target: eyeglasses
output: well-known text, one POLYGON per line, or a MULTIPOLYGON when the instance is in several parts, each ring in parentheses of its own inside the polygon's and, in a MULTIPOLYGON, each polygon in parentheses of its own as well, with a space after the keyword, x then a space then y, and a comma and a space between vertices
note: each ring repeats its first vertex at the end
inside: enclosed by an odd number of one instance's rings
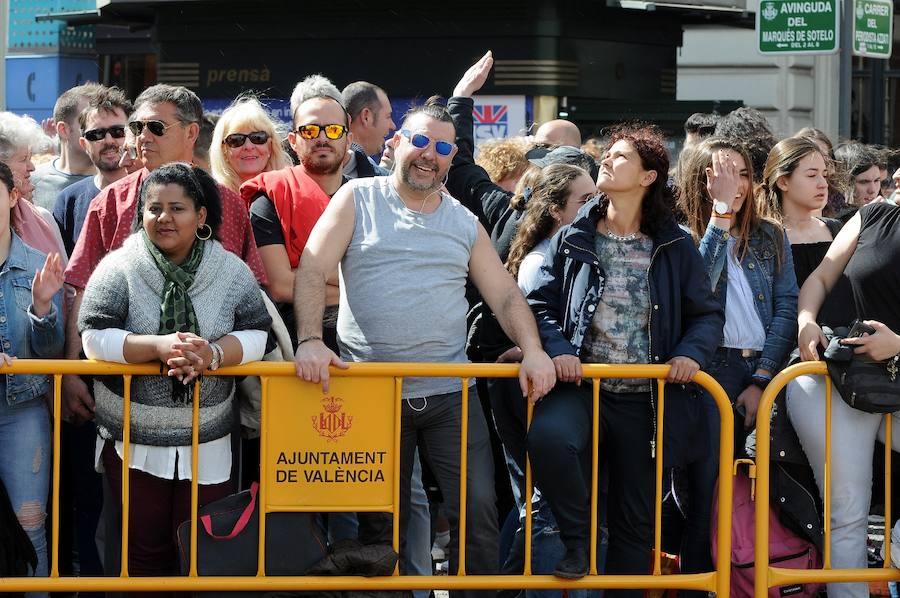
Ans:
POLYGON ((325 125, 317 124, 309 124, 298 126, 297 131, 303 139, 312 140, 318 138, 321 132, 324 131, 326 138, 333 140, 341 139, 346 133, 349 127, 339 124, 329 124, 325 125))
POLYGON ((106 137, 107 133, 114 139, 120 139, 125 137, 125 127, 122 125, 116 125, 108 128, 97 128, 86 131, 83 133, 83 137, 90 142, 95 142, 103 140, 106 137))
POLYGON ((238 133, 234 133, 230 134, 223 139, 223 143, 229 147, 235 149, 242 147, 248 138, 253 145, 263 145, 269 140, 269 134, 264 131, 256 131, 248 134, 238 133))
MULTIPOLYGON (((404 129, 399 132, 409 140, 412 145, 418 149, 426 149, 433 140, 427 136, 419 133, 412 133, 408 130, 404 129)), ((437 153, 442 156, 449 156, 456 147, 454 143, 443 141, 434 141, 434 148, 437 153)))
POLYGON ((168 128, 174 126, 177 122, 166 125, 163 121, 157 120, 149 120, 145 121, 135 120, 129 122, 128 126, 133 135, 138 136, 141 134, 145 126, 153 135, 159 137, 164 135, 168 128))

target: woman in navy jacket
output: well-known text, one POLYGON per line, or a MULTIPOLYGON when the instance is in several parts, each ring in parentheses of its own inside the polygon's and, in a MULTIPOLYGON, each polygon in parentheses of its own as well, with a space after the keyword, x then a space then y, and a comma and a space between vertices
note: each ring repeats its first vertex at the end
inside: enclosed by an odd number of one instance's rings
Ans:
MULTIPOLYGON (((662 136, 654 127, 633 125, 615 129, 596 184, 601 194, 583 206, 574 222, 553 237, 537 286, 528 297, 537 320, 544 347, 555 363, 560 384, 536 406, 527 442, 536 483, 543 489, 557 519, 567 552, 553 573, 564 578, 579 578, 588 572, 591 467, 591 392, 589 384, 581 385, 581 362, 671 364, 665 396, 664 463, 669 467, 702 457, 706 444, 701 435, 706 433, 693 387, 684 385, 708 362, 721 336, 724 319, 722 308, 712 295, 704 264, 688 233, 676 226, 668 207, 666 181, 669 164, 662 136)), ((600 453, 609 466, 609 545, 607 573, 648 573, 653 541, 654 467, 658 400, 655 380, 601 380, 600 453)), ((643 595, 640 591, 609 592, 613 595, 643 595)))

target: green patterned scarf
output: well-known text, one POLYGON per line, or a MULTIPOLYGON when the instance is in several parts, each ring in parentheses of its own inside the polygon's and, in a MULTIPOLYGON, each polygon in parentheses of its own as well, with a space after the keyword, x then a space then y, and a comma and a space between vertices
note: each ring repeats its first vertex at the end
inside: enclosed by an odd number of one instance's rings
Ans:
MULTIPOLYGON (((165 279, 162 296, 158 334, 165 335, 177 332, 190 332, 200 335, 198 321, 188 291, 194 282, 196 273, 203 257, 205 242, 199 239, 195 241, 187 258, 181 265, 174 264, 151 241, 144 229, 141 233, 146 248, 165 279)), ((190 386, 185 386, 172 377, 173 387, 173 402, 188 403, 192 395, 190 386)))

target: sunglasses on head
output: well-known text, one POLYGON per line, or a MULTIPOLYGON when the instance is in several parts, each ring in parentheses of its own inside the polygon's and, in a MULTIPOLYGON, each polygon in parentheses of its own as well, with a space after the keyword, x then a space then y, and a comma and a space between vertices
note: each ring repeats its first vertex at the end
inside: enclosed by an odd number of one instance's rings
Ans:
POLYGON ((238 133, 233 133, 228 135, 223 139, 223 143, 229 147, 235 149, 242 147, 248 138, 253 145, 263 145, 269 140, 269 134, 264 131, 256 131, 248 134, 238 133))
MULTIPOLYGON (((426 149, 432 141, 428 136, 418 133, 412 133, 408 130, 404 129, 399 133, 407 138, 413 146, 419 149, 426 149)), ((442 156, 446 156, 450 155, 455 147, 455 144, 445 141, 435 141, 434 146, 435 152, 442 156)))
POLYGON ((177 121, 168 125, 159 120, 149 120, 145 121, 135 120, 128 123, 129 130, 136 136, 140 135, 145 127, 155 136, 159 137, 164 135, 167 129, 177 124, 177 121))
POLYGON ((347 132, 347 126, 339 124, 329 124, 325 125, 317 124, 309 124, 298 126, 297 131, 303 139, 312 140, 317 138, 323 130, 327 139, 334 140, 342 138, 347 132))
POLYGON ((86 131, 83 133, 83 137, 90 142, 96 142, 104 139, 108 133, 113 139, 120 139, 125 137, 125 127, 122 125, 117 125, 107 128, 97 128, 86 131))

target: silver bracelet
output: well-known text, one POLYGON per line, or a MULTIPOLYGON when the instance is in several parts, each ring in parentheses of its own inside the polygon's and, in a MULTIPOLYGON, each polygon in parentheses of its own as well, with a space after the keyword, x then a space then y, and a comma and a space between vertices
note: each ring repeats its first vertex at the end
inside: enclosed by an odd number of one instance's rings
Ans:
POLYGON ((212 352, 212 358, 208 367, 208 369, 213 371, 217 370, 220 366, 224 358, 224 351, 218 343, 212 342, 209 345, 212 352))

